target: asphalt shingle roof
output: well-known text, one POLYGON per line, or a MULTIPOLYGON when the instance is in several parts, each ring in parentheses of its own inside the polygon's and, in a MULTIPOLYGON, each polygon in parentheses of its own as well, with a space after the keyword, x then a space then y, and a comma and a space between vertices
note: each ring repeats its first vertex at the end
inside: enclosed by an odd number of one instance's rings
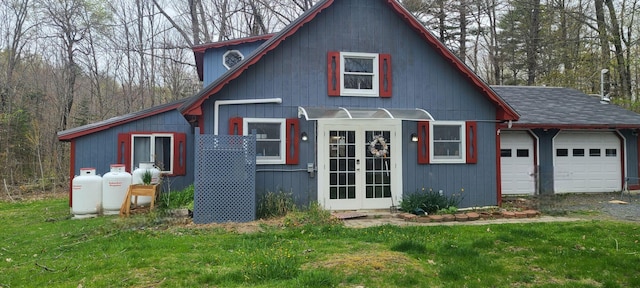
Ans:
POLYGON ((568 127, 573 126, 582 128, 591 126, 608 127, 617 127, 640 128, 640 114, 636 113, 613 104, 602 104, 599 97, 587 95, 577 90, 569 88, 520 86, 492 86, 492 89, 496 92, 520 114, 521 118, 514 125, 549 127, 568 127))

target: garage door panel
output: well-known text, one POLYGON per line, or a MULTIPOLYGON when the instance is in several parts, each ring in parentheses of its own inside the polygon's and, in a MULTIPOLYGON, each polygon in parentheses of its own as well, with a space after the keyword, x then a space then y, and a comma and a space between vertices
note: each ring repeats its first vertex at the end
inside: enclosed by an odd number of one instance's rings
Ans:
POLYGON ((510 131, 501 133, 500 137, 501 145, 501 169, 502 195, 527 194, 531 194, 535 193, 534 161, 533 157, 534 153, 533 149, 534 147, 532 138, 527 132, 521 131, 510 131))
POLYGON ((622 172, 621 163, 620 139, 612 132, 561 132, 554 140, 554 189, 556 193, 589 192, 606 192, 619 191, 621 187, 622 172))

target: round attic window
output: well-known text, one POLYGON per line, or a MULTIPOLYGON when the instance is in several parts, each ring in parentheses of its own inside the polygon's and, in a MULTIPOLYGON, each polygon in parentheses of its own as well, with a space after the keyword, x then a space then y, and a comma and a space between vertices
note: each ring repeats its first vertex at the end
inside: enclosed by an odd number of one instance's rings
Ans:
POLYGON ((236 50, 231 50, 226 52, 223 56, 223 64, 227 69, 231 69, 234 66, 239 62, 243 60, 244 57, 240 51, 236 50))

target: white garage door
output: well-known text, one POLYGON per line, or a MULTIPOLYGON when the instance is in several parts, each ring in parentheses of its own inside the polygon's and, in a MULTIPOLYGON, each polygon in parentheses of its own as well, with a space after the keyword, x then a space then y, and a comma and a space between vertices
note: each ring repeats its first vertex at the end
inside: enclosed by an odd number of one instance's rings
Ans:
POLYGON ((534 163, 534 140, 526 131, 502 131, 500 135, 501 155, 501 171, 502 195, 527 194, 534 194, 535 190, 534 163))
POLYGON ((589 192, 606 192, 621 191, 622 173, 621 163, 622 155, 620 140, 613 132, 561 132, 554 138, 554 193, 589 192))

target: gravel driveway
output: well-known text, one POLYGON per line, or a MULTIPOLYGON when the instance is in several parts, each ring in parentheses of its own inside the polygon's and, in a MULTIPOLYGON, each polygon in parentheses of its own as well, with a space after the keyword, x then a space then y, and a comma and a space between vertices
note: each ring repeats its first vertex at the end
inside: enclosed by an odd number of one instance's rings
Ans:
MULTIPOLYGON (((598 193, 576 194, 564 194, 544 196, 537 196, 533 197, 528 200, 528 206, 532 206, 547 215, 566 215, 596 219, 611 219, 640 222, 640 193, 625 194, 623 196, 619 193, 598 193), (623 201, 628 204, 610 203, 616 200, 623 201)), ((505 201, 508 203, 519 202, 512 198, 505 201)))

